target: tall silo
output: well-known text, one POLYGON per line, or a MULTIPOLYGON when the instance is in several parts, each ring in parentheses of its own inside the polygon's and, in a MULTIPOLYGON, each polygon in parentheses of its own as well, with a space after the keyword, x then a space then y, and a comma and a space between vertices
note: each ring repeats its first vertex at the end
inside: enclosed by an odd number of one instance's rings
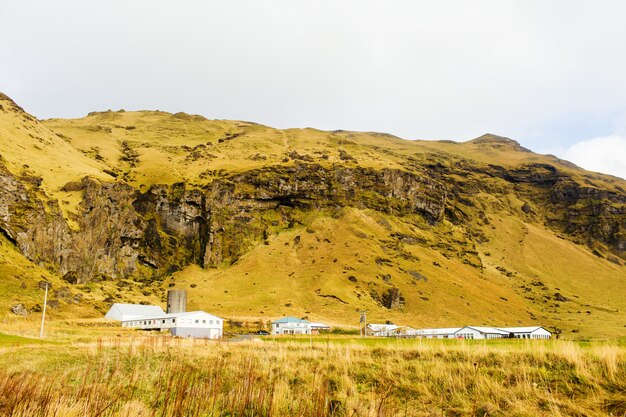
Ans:
POLYGON ((182 313, 186 311, 186 305, 187 295, 186 290, 178 290, 174 289, 168 291, 167 302, 167 313, 182 313))

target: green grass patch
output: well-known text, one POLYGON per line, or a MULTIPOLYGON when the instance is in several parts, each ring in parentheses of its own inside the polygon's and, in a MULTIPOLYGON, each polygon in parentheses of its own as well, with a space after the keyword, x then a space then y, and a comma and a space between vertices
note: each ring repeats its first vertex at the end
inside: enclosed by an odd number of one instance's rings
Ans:
POLYGON ((0 346, 15 345, 39 344, 46 343, 50 343, 49 341, 38 339, 28 338, 20 336, 4 334, 5 333, 0 333, 0 346))

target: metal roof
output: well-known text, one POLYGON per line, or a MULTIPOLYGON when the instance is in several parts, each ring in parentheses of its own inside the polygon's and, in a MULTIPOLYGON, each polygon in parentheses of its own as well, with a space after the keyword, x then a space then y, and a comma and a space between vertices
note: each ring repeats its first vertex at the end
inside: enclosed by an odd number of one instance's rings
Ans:
POLYGON ((511 333, 531 333, 537 330, 542 329, 547 331, 546 329, 540 326, 535 326, 533 327, 508 327, 498 328, 501 330, 511 333))
POLYGON ((281 323, 279 324, 286 323, 310 323, 310 322, 306 320, 300 319, 293 317, 284 317, 282 318, 274 321, 271 323, 281 323))
POLYGON ((421 329, 411 329, 412 334, 413 333, 420 334, 431 334, 435 335, 446 334, 453 334, 462 329, 457 327, 455 328, 443 328, 421 329))
POLYGON ((112 305, 111 310, 115 308, 123 315, 144 316, 151 315, 166 314, 160 306, 149 305, 133 304, 126 304, 116 303, 112 305))
POLYGON ((462 328, 457 327, 455 328, 442 328, 420 329, 408 329, 407 333, 419 335, 429 335, 452 334, 456 333, 465 328, 472 329, 484 334, 498 334, 521 333, 531 333, 537 330, 542 329, 548 331, 544 327, 540 326, 518 327, 498 327, 500 328, 481 326, 466 326, 462 328))
POLYGON ((315 322, 311 322, 310 325, 311 327, 316 328, 329 328, 331 327, 323 323, 315 322))
POLYGON ((223 320, 223 318, 219 317, 203 311, 191 311, 193 312, 171 313, 165 313, 147 316, 136 317, 132 319, 122 320, 125 321, 150 320, 158 319, 177 318, 185 317, 197 314, 199 313, 213 317, 215 319, 223 320))
POLYGON ((466 326, 462 328, 459 331, 464 329, 467 328, 476 330, 481 333, 486 334, 508 334, 509 332, 496 328, 489 327, 475 326, 466 326))

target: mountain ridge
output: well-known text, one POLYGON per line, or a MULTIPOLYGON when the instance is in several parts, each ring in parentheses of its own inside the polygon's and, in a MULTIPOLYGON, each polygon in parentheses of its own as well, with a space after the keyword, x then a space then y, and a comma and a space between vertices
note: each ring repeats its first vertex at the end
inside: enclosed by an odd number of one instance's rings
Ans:
POLYGON ((93 308, 103 310, 110 301, 158 300, 170 285, 185 287, 190 293, 190 305, 226 315, 256 319, 282 314, 314 317, 341 323, 358 308, 367 308, 378 318, 426 323, 427 311, 437 312, 440 325, 466 317, 490 325, 494 319, 510 325, 527 320, 594 335, 599 322, 605 333, 621 335, 626 319, 620 309, 626 273, 626 181, 582 170, 558 158, 534 154, 511 139, 488 134, 467 142, 409 141, 386 134, 308 129, 277 129, 249 122, 216 120, 183 113, 151 112, 93 112, 85 118, 36 120, 1 97, 0 122, 0 183, 0 229, 7 243, 34 264, 42 265, 71 289, 89 289, 93 308), (590 288, 588 279, 578 270, 590 275, 605 288, 590 288), (551 252, 569 259, 572 266, 545 255, 551 252))

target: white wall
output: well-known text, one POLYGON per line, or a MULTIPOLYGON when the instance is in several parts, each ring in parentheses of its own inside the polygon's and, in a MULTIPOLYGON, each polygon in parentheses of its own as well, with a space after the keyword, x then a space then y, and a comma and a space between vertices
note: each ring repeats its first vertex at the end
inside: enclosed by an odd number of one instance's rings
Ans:
POLYGON ((470 327, 466 327, 461 329, 455 333, 455 337, 463 337, 466 339, 494 339, 501 338, 505 336, 504 334, 496 333, 483 333, 476 329, 470 327))
POLYGON ((461 329, 455 333, 455 337, 458 337, 468 339, 482 339, 484 338, 482 334, 478 331, 474 329, 465 327, 461 329))
POLYGON ((547 339, 551 338, 551 333, 548 331, 542 328, 541 328, 531 333, 531 338, 536 338, 547 339))
POLYGON ((170 329, 173 335, 188 337, 219 338, 223 337, 223 319, 204 312, 199 312, 192 314, 187 314, 179 316, 173 315, 160 317, 142 318, 122 322, 123 327, 135 328, 149 330, 163 330, 170 329))

